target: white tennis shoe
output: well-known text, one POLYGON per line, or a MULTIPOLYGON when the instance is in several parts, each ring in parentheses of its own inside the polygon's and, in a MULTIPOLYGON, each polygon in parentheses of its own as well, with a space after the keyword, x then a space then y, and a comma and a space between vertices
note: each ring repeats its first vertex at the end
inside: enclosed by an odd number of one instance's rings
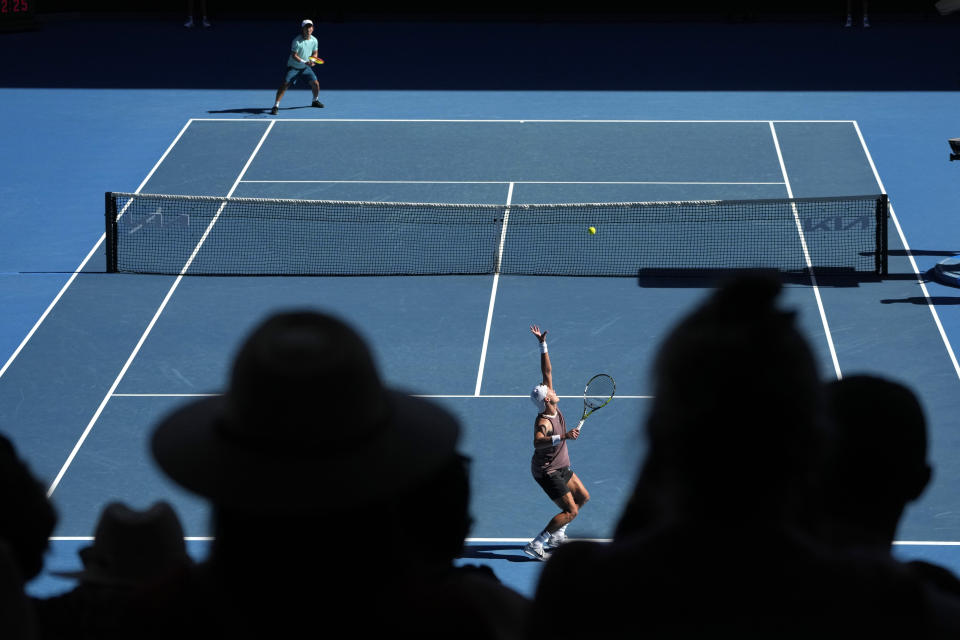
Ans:
POLYGON ((543 545, 537 544, 532 542, 524 547, 523 552, 528 556, 535 559, 543 561, 549 559, 550 553, 546 551, 543 545))

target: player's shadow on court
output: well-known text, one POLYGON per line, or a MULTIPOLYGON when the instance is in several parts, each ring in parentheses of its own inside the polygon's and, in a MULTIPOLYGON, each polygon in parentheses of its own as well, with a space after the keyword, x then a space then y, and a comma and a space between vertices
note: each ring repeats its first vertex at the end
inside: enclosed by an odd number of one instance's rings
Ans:
MULTIPOLYGON (((643 288, 716 288, 738 277, 749 274, 759 274, 776 279, 785 285, 813 286, 814 280, 809 272, 787 272, 765 269, 668 269, 641 269, 638 273, 638 285, 643 288)), ((918 275, 913 272, 879 274, 867 272, 859 272, 849 269, 814 269, 815 283, 819 288, 853 288, 865 283, 900 280, 905 281, 917 281, 918 275)), ((919 278, 925 282, 932 280, 930 274, 925 274, 919 278)))
POLYGON ((925 306, 929 304, 936 306, 945 306, 960 305, 960 297, 940 296, 932 296, 928 298, 921 296, 914 296, 900 299, 884 299, 880 301, 883 304, 912 304, 925 306))
MULTIPOLYGON (((254 108, 242 108, 218 110, 208 110, 207 113, 212 114, 235 114, 258 115, 269 115, 272 107, 254 108)), ((308 105, 298 106, 280 107, 279 112, 303 109, 310 109, 314 107, 308 105)))
MULTIPOLYGON (((638 273, 638 285, 644 288, 715 288, 744 275, 761 275, 776 279, 785 284, 811 285, 813 281, 808 272, 790 272, 766 269, 704 269, 700 268, 682 269, 656 269, 641 269, 638 273)), ((882 277, 875 274, 858 272, 851 270, 835 270, 828 272, 817 272, 817 282, 819 286, 836 287, 855 287, 866 281, 879 281, 882 277)))
POLYGON ((459 558, 466 559, 491 560, 504 560, 510 562, 542 562, 522 554, 522 545, 516 544, 503 544, 501 545, 466 545, 459 558), (504 551, 507 553, 498 553, 504 551))

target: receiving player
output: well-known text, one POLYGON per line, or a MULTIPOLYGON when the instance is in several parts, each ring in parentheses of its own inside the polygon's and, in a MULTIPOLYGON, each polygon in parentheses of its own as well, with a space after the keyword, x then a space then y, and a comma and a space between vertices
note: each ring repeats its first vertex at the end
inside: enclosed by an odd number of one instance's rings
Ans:
POLYGON ((297 78, 301 78, 310 84, 313 95, 312 106, 320 108, 325 107, 319 100, 319 83, 311 68, 316 65, 309 57, 316 57, 318 53, 318 42, 312 34, 314 26, 311 20, 306 19, 301 22, 301 33, 293 39, 284 80, 276 94, 275 104, 271 110, 271 115, 277 115, 280 101, 287 89, 297 78))
POLYGON ((530 329, 540 342, 542 382, 531 391, 531 398, 538 410, 534 430, 534 450, 531 467, 533 477, 546 493, 560 507, 561 512, 551 519, 544 530, 522 550, 525 554, 535 559, 544 560, 549 557, 549 551, 563 543, 566 538, 566 527, 578 514, 579 510, 589 499, 589 494, 581 481, 571 468, 566 440, 579 438, 579 429, 567 431, 564 417, 558 407, 558 397, 554 390, 552 379, 552 371, 545 338, 547 333, 534 324, 530 329))

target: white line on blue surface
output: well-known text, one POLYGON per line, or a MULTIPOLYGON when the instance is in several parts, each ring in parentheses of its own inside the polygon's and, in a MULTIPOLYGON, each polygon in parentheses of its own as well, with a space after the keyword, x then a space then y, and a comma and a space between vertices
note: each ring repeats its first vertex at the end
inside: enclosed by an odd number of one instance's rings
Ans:
MULTIPOLYGON (((459 119, 395 118, 391 119, 377 118, 288 118, 278 119, 216 118, 195 118, 190 121, 205 122, 252 122, 257 123, 268 122, 293 123, 306 122, 354 123, 398 122, 407 123, 562 123, 578 124, 587 123, 633 124, 637 123, 698 124, 730 123, 734 124, 745 123, 754 123, 767 124, 771 120, 738 120, 734 119, 720 120, 652 120, 630 119, 459 119)), ((843 123, 850 124, 853 120, 773 120, 777 123, 843 123)))
POLYGON ((498 284, 500 268, 502 257, 513 194, 514 183, 510 182, 508 187, 498 252, 495 265, 492 287, 485 327, 480 358, 478 373, 474 395, 479 397, 481 389, 486 358, 498 284))
MULTIPOLYGON (((888 213, 895 226, 909 260, 936 326, 939 332, 957 376, 960 377, 960 367, 956 355, 933 303, 923 278, 920 274, 919 270, 902 228, 891 204, 888 204, 888 213)), ((865 154, 881 192, 887 194, 858 124, 855 120, 853 125, 859 138, 865 154)))
MULTIPOLYGON (((842 379, 842 374, 829 325, 822 300, 817 281, 800 220, 797 212, 796 205, 793 205, 794 217, 811 280, 812 287, 817 304, 837 379, 842 379)), ((770 128, 787 191, 788 198, 793 199, 793 194, 774 123, 772 120, 769 124, 770 128)))
MULTIPOLYGON (((495 399, 527 399, 529 395, 496 394, 479 395, 475 394, 410 394, 414 397, 427 399, 460 398, 495 399)), ((204 397, 215 397, 223 394, 217 393, 113 393, 112 397, 141 398, 181 398, 204 397)), ((615 400, 634 399, 653 399, 653 395, 616 395, 615 400)), ((558 395, 559 398, 580 399, 583 395, 558 395)))
POLYGON ((760 182, 738 181, 535 181, 475 180, 318 180, 244 180, 243 183, 292 184, 433 184, 523 184, 578 185, 784 185, 783 181, 766 181, 760 182))
MULTIPOLYGON (((105 233, 103 233, 86 256, 72 274, 11 355, 0 369, 0 379, 2 377, 30 340, 75 280, 77 276, 85 267, 89 261, 97 252, 105 239, 105 233)), ((138 187, 134 193, 139 193, 169 154, 183 135, 189 125, 189 121, 180 131, 138 187)))
MULTIPOLYGON (((960 541, 895 541, 891 544, 897 546, 960 546, 960 541)), ((520 544, 529 542, 530 538, 466 538, 465 542, 469 544, 474 543, 516 543, 520 544)), ((87 542, 95 540, 93 536, 54 536, 47 539, 51 541, 74 541, 87 542)), ((186 536, 184 541, 199 541, 204 542, 213 541, 215 537, 207 536, 186 536)), ((588 539, 576 538, 574 540, 607 543, 613 540, 606 538, 598 538, 588 539)))
MULTIPOLYGON (((216 221, 226 203, 224 203, 206 230, 189 259, 184 266, 172 285, 131 353, 72 450, 47 492, 48 498, 54 492, 80 449, 125 375, 161 315, 216 221)), ((260 140, 247 161, 226 197, 232 196, 240 181, 261 148, 273 126, 272 121, 264 132, 260 140)))

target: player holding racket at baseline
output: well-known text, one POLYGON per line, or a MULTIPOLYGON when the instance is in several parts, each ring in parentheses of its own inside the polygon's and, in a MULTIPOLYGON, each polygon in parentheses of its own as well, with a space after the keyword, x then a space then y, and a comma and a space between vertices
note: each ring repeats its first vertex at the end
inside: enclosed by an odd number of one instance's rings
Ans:
POLYGON ((277 91, 274 105, 271 110, 271 115, 277 115, 281 99, 290 85, 294 83, 296 79, 301 78, 310 85, 313 96, 312 107, 323 108, 324 106, 319 100, 319 83, 311 68, 316 65, 309 57, 316 57, 318 53, 318 40, 312 35, 314 28, 313 22, 309 19, 304 19, 301 24, 301 32, 293 40, 291 46, 283 83, 277 91))
POLYGON ((562 511, 551 519, 544 530, 522 550, 525 554, 535 559, 544 560, 549 557, 549 551, 566 541, 566 526, 577 517, 579 510, 589 499, 589 493, 577 475, 572 470, 565 440, 579 438, 579 429, 567 431, 564 417, 558 407, 558 397, 554 390, 551 365, 545 338, 547 333, 534 324, 530 329, 540 342, 542 382, 531 391, 531 398, 538 410, 534 430, 534 451, 531 464, 532 475, 537 482, 562 511))

